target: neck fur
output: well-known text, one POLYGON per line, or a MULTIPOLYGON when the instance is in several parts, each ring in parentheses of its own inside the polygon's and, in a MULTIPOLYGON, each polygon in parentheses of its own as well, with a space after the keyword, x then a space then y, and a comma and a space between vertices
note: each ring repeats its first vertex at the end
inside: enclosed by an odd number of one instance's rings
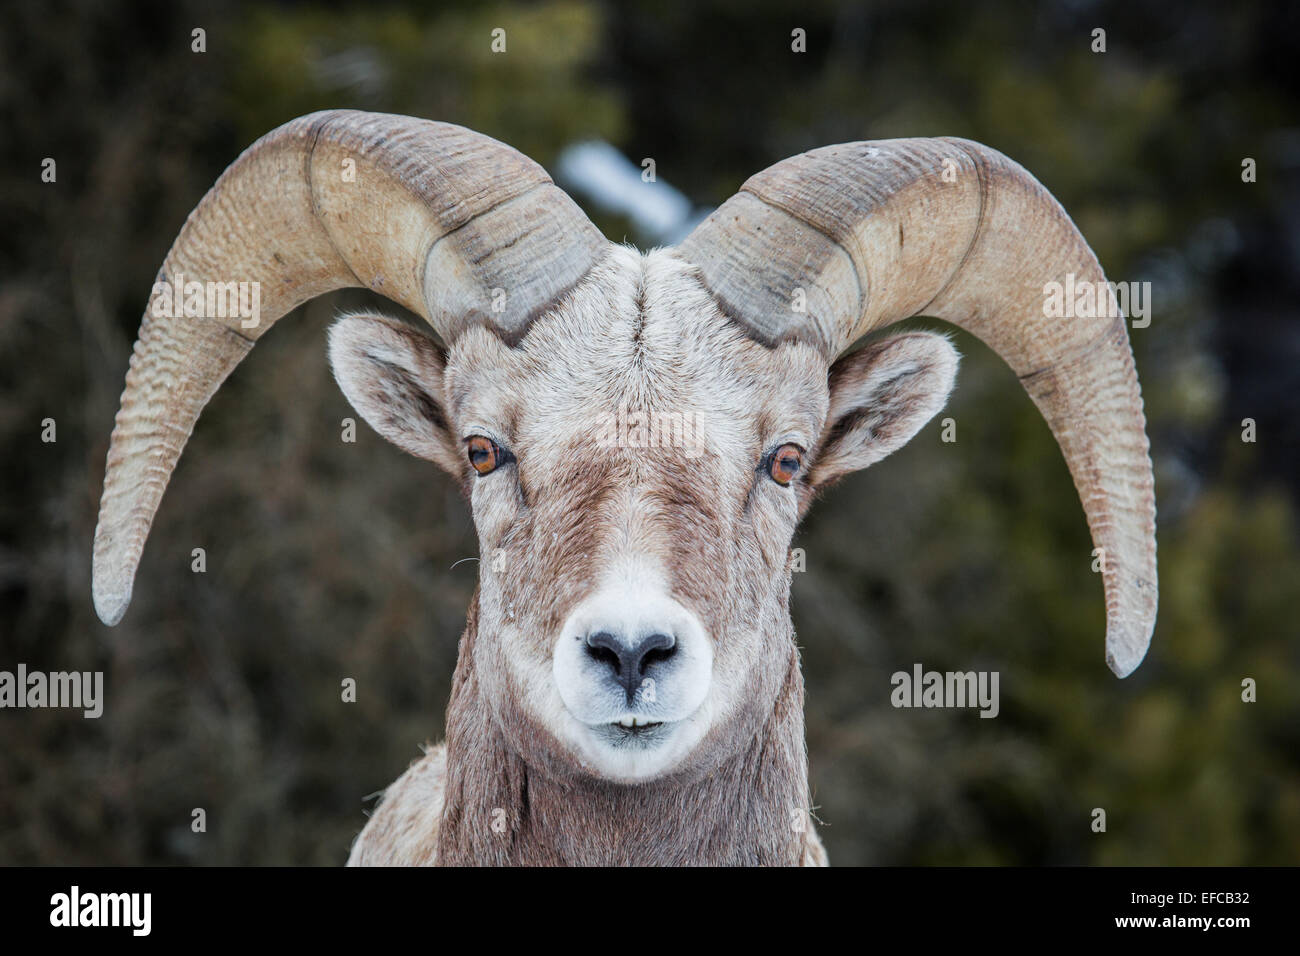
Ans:
POLYGON ((803 861, 811 831, 803 721, 803 683, 792 633, 788 670, 772 710, 757 735, 710 773, 685 781, 668 778, 639 785, 608 784, 586 777, 556 776, 529 764, 510 747, 480 689, 473 666, 477 621, 476 600, 461 644, 448 715, 446 793, 438 840, 438 862, 443 865, 794 865, 803 861))

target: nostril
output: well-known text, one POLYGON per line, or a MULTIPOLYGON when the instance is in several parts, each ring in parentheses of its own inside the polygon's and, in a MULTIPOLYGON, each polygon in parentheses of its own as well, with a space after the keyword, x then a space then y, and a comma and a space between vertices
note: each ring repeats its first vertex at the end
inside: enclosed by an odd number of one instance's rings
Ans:
POLYGON ((622 669, 621 653, 621 643, 611 634, 607 632, 599 632, 588 636, 586 642, 588 655, 596 661, 606 663, 612 666, 617 675, 622 669))
POLYGON ((639 649, 638 673, 643 674, 653 664, 663 662, 671 658, 676 652, 676 641, 671 635, 659 634, 654 634, 644 640, 639 649))

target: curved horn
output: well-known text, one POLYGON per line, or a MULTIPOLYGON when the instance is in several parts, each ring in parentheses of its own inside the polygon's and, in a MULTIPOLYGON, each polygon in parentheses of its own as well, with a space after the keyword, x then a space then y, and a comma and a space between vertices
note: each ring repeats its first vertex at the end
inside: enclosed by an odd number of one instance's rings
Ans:
POLYGON ((1138 666, 1149 645, 1157 608, 1154 492, 1142 402, 1125 323, 1096 258, 1060 204, 1024 169, 998 152, 971 141, 943 138, 862 142, 822 148, 785 160, 754 176, 685 240, 680 252, 695 264, 723 310, 762 341, 806 340, 832 360, 863 335, 919 313, 950 321, 983 339, 1014 369, 1056 436, 1075 482, 1097 548, 1104 549, 1103 575, 1107 610, 1106 656, 1110 668, 1122 678, 1138 666), (1048 283, 1067 284, 1069 275, 1075 288, 1091 283, 1099 305, 1097 317, 1044 318, 1048 283), (791 308, 795 288, 804 289, 805 313, 791 308))
POLYGON ((456 126, 392 115, 339 110, 311 114, 289 122, 258 140, 229 167, 189 217, 161 267, 158 283, 252 283, 244 304, 259 303, 259 315, 230 315, 222 290, 188 312, 166 306, 159 285, 141 323, 110 445, 93 556, 93 598, 99 618, 116 625, 130 601, 134 576, 153 518, 173 469, 203 407, 230 372, 277 319, 310 298, 343 287, 368 287, 424 317, 449 342, 470 324, 485 324, 511 343, 522 337, 533 320, 580 280, 608 247, 603 236, 536 163, 493 139, 456 126))

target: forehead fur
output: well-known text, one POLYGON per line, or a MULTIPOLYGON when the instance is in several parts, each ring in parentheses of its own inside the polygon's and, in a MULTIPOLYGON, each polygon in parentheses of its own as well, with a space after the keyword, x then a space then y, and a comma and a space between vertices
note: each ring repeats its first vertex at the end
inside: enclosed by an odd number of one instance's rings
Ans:
POLYGON ((813 349, 797 342, 770 348, 753 340, 721 312, 699 280, 696 269, 671 250, 656 250, 644 255, 627 247, 611 247, 608 257, 552 312, 538 320, 518 347, 510 349, 485 330, 469 330, 452 348, 447 381, 449 404, 462 433, 479 427, 523 450, 600 427, 609 414, 624 410, 695 415, 711 452, 754 450, 767 441, 798 440, 809 448, 826 416, 826 361, 813 349))

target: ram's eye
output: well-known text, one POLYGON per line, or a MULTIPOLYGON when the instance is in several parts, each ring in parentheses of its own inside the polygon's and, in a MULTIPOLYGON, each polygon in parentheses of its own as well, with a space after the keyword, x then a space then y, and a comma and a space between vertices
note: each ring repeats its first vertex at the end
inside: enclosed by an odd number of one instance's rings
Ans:
POLYGON ((500 447, 490 439, 483 436, 476 435, 467 439, 467 452, 469 463, 479 475, 486 475, 497 469, 506 459, 506 455, 500 447))
POLYGON ((792 444, 784 444, 775 449, 770 455, 767 467, 769 476, 779 485, 788 486, 798 475, 802 468, 804 452, 799 446, 792 444))

